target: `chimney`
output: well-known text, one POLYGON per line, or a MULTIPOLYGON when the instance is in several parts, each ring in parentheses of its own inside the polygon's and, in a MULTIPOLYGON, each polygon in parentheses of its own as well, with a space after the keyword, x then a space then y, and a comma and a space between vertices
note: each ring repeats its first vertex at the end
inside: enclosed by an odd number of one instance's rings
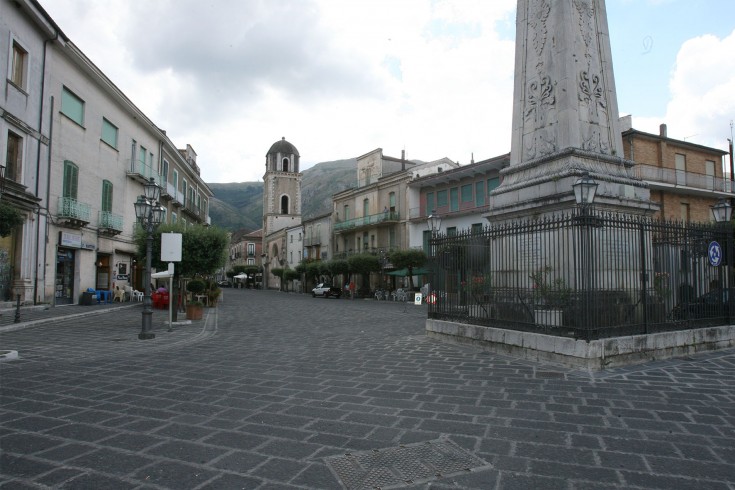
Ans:
POLYGON ((401 170, 404 171, 405 171, 405 149, 403 149, 401 153, 401 161, 402 165, 401 170))
POLYGON ((660 127, 660 136, 666 138, 667 136, 667 125, 665 124, 661 124, 660 127))

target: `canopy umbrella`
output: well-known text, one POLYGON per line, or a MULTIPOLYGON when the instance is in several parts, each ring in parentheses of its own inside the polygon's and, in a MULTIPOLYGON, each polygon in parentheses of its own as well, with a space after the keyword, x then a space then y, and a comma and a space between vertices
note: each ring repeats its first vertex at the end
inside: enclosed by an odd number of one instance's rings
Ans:
POLYGON ((235 279, 247 279, 247 274, 243 273, 236 275, 232 278, 235 279))
MULTIPOLYGON (((414 267, 412 271, 412 275, 415 276, 430 274, 431 272, 430 270, 425 268, 419 267, 414 267)), ((404 277, 408 276, 409 274, 408 268, 401 269, 386 273, 389 275, 395 276, 404 277)))

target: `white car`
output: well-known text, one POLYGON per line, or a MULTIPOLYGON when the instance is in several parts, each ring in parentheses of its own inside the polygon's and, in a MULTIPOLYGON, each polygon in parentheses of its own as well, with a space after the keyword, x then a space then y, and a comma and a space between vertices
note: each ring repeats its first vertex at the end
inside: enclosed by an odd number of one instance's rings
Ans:
POLYGON ((312 297, 322 296, 326 298, 333 297, 340 298, 342 292, 341 288, 324 283, 319 283, 312 291, 312 297))

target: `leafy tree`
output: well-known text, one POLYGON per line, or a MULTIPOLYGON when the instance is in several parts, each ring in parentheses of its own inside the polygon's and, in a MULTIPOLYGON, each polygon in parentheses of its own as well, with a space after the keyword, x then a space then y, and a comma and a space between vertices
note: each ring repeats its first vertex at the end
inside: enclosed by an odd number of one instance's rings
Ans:
MULTIPOLYGON (((153 233, 151 262, 153 267, 160 270, 167 268, 167 263, 161 261, 161 234, 171 232, 182 234, 182 261, 175 264, 175 277, 179 279, 183 277, 207 276, 213 274, 225 264, 227 256, 229 241, 226 231, 216 227, 194 226, 185 227, 179 224, 160 224, 153 233)), ((137 248, 137 254, 139 259, 145 260, 147 236, 141 226, 136 226, 134 238, 137 248)), ((176 297, 176 282, 174 282, 174 290, 171 297, 176 297)), ((176 318, 176 308, 174 308, 174 321, 176 318)))
POLYGON ((24 221, 23 215, 14 207, 9 204, 0 201, 0 237, 6 237, 10 235, 15 228, 22 225, 24 221))
POLYGON ((347 260, 349 267, 350 273, 359 274, 363 276, 363 285, 364 283, 364 277, 368 275, 372 272, 378 272, 382 269, 378 257, 370 254, 358 254, 350 256, 347 260))
POLYGON ((340 259, 330 260, 327 265, 331 275, 333 277, 341 274, 346 275, 349 273, 349 262, 346 260, 340 259))
POLYGON ((396 250, 390 253, 389 258, 390 261, 396 268, 401 269, 405 268, 408 270, 409 286, 413 290, 413 269, 421 267, 426 264, 427 260, 426 254, 423 250, 417 249, 407 249, 405 250, 396 250))

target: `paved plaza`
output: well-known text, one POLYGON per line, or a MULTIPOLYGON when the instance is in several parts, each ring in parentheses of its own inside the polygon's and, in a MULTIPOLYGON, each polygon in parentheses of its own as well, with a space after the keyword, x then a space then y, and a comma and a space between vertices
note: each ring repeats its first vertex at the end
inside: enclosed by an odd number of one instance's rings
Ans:
POLYGON ((291 293, 227 289, 218 307, 208 309, 205 319, 167 329, 165 311, 154 312, 155 340, 139 341, 142 308, 139 303, 108 311, 95 307, 86 314, 64 319, 61 306, 46 314, 58 317, 21 328, 0 327, 0 349, 18 351, 19 359, 0 362, 0 488, 129 489, 357 489, 380 488, 567 489, 643 488, 670 489, 735 489, 735 351, 730 350, 594 373, 515 359, 428 339, 424 334, 425 306, 368 300, 324 299, 291 293))

